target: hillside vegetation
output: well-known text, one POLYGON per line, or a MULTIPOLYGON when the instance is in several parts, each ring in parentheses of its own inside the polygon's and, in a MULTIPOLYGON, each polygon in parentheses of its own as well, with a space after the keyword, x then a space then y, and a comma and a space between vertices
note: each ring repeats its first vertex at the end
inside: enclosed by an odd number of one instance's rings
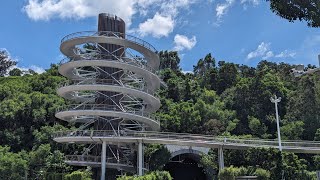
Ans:
MULTIPOLYGON (((161 130, 168 132, 204 134, 215 136, 236 136, 240 137, 273 139, 277 139, 274 104, 270 102, 270 97, 276 95, 283 98, 279 104, 282 139, 291 140, 320 140, 320 74, 305 75, 299 78, 294 78, 289 72, 294 66, 284 63, 278 64, 264 60, 258 63, 257 67, 252 67, 221 61, 217 62, 211 54, 207 55, 194 66, 192 73, 184 73, 179 66, 180 60, 177 53, 164 51, 159 53, 161 61, 161 69, 160 74, 163 80, 167 84, 167 88, 159 90, 162 105, 157 114, 161 121, 161 130)), ((56 94, 57 87, 66 79, 58 74, 57 65, 53 65, 44 74, 31 73, 24 75, 15 68, 8 77, 0 77, 0 179, 20 179, 26 176, 31 178, 48 177, 48 174, 63 174, 72 173, 85 177, 89 176, 87 171, 80 171, 63 163, 63 156, 81 148, 73 144, 65 145, 54 143, 51 137, 52 132, 75 127, 57 119, 54 116, 56 108, 68 103, 56 94)), ((285 154, 281 166, 292 171, 292 178, 304 170, 315 171, 320 165, 320 156, 285 154)), ((248 159, 248 152, 259 154, 272 155, 277 152, 267 152, 258 149, 256 150, 239 152, 233 151, 226 151, 226 165, 243 166, 254 166, 258 164, 263 169, 265 159, 259 162, 248 159), (240 161, 233 161, 235 158, 240 161)), ((205 157, 203 164, 205 166, 216 164, 214 151, 211 157, 205 157)), ((281 167, 271 164, 267 167, 273 168, 281 167)))

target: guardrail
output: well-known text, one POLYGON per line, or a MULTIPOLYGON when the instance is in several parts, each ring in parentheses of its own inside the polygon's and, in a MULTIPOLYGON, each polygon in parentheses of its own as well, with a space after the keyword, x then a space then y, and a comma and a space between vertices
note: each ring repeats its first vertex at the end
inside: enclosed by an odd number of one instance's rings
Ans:
POLYGON ((151 95, 159 98, 155 92, 156 91, 149 90, 148 88, 138 87, 133 86, 122 82, 121 80, 107 79, 82 79, 76 80, 78 79, 73 79, 71 80, 67 80, 59 84, 58 88, 64 87, 72 85, 109 85, 123 87, 129 88, 141 91, 147 93, 151 95))
MULTIPOLYGON (((86 162, 101 163, 101 156, 83 155, 65 155, 65 161, 80 162, 78 163, 86 162)), ((133 168, 134 168, 133 163, 130 161, 123 159, 117 159, 113 157, 107 157, 106 159, 106 163, 119 164, 133 168)), ((148 171, 149 167, 149 164, 145 162, 144 164, 144 168, 142 168, 146 171, 148 171)))
POLYGON ((61 43, 72 39, 84 37, 97 37, 101 36, 114 37, 118 38, 125 39, 141 46, 142 46, 155 53, 157 53, 157 51, 152 45, 145 41, 141 39, 131 35, 124 34, 124 33, 108 31, 81 31, 83 32, 78 32, 70 34, 64 37, 61 41, 61 43))
POLYGON ((127 113, 136 115, 148 118, 153 120, 160 124, 160 122, 157 117, 153 114, 139 110, 140 109, 131 109, 121 110, 119 106, 114 105, 98 104, 69 104, 71 105, 67 105, 59 107, 56 109, 56 113, 64 111, 83 110, 96 110, 111 111, 127 113))
MULTIPOLYGON (((200 135, 193 134, 175 133, 158 132, 148 131, 141 132, 137 131, 123 131, 117 134, 112 131, 102 130, 85 130, 83 131, 64 131, 58 132, 53 135, 54 138, 67 137, 78 137, 76 136, 85 137, 130 137, 148 139, 168 140, 187 141, 200 141, 204 143, 208 143, 209 144, 215 142, 219 142, 225 145, 243 145, 255 147, 278 147, 278 140, 250 139, 237 139, 225 137, 216 137, 200 135)), ((320 150, 320 141, 282 141, 282 146, 291 148, 312 149, 312 148, 320 150)))
MULTIPOLYGON (((85 162, 101 162, 101 156, 82 155, 66 155, 65 158, 66 161, 70 161, 85 162)), ((106 163, 123 164, 132 165, 132 163, 123 159, 117 159, 113 157, 109 157, 107 158, 106 159, 106 163)))
POLYGON ((101 55, 102 54, 96 55, 84 54, 80 54, 80 56, 90 56, 82 59, 80 59, 76 57, 67 57, 61 60, 59 64, 63 64, 74 61, 89 60, 101 60, 116 61, 129 64, 146 70, 153 73, 154 74, 159 74, 157 70, 151 67, 145 63, 142 63, 141 61, 146 61, 145 58, 132 58, 119 56, 101 55), (137 59, 142 60, 140 61, 136 60, 137 59), (113 58, 117 57, 116 58, 116 59, 113 58))

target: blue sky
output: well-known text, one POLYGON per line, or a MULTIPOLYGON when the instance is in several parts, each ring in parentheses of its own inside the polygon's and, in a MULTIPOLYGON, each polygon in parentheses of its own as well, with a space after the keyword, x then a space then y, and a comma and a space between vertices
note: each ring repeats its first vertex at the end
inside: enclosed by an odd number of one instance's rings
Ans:
POLYGON ((18 60, 18 66, 22 68, 30 68, 40 71, 49 67, 51 63, 58 63, 63 57, 59 50, 60 41, 64 36, 74 32, 90 30, 96 30, 98 13, 107 12, 118 15, 127 22, 127 32, 144 39, 153 45, 159 50, 178 50, 181 57, 181 66, 184 71, 191 71, 198 60, 211 52, 215 59, 254 66, 263 58, 275 62, 286 62, 292 64, 313 64, 318 65, 317 55, 320 54, 320 29, 308 28, 305 22, 299 22, 291 23, 273 14, 269 8, 269 3, 262 0, 89 0, 14 0, 2 2, 0 14, 0 48, 7 50, 12 58, 18 60))

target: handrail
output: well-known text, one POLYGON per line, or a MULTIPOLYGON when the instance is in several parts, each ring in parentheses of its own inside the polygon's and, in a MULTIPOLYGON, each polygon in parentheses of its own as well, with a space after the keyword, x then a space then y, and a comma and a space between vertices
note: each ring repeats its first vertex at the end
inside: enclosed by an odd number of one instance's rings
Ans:
POLYGON ((160 124, 160 122, 157 117, 154 114, 142 111, 139 109, 129 109, 124 111, 119 108, 119 107, 115 105, 99 104, 71 104, 69 105, 61 106, 56 109, 56 113, 62 112, 63 111, 82 110, 98 110, 109 111, 113 111, 127 113, 145 117, 153 120, 160 124))
POLYGON ((140 88, 128 85, 129 84, 123 83, 123 85, 119 84, 119 81, 117 81, 113 79, 71 79, 73 80, 68 80, 64 81, 58 85, 58 88, 66 87, 72 85, 108 85, 124 87, 133 89, 141 91, 149 94, 153 96, 157 97, 157 95, 155 92, 155 91, 150 90, 147 88, 140 88))
MULTIPOLYGON (((101 163, 101 156, 85 155, 65 155, 65 161, 83 162, 90 162, 101 163)), ((130 167, 134 167, 132 162, 125 159, 117 159, 113 157, 107 157, 106 159, 106 163, 120 164, 123 165, 130 167)), ((144 165, 145 169, 144 167, 143 169, 148 171, 149 167, 149 164, 145 162, 144 165)))
MULTIPOLYGON (((66 161, 78 161, 95 162, 101 162, 101 156, 84 155, 66 155, 65 157, 66 161)), ((123 159, 119 159, 119 160, 113 157, 109 157, 107 158, 106 159, 106 163, 124 164, 130 165, 131 164, 133 163, 128 163, 130 162, 123 159)))
MULTIPOLYGON (((263 146, 272 147, 278 147, 278 143, 276 140, 256 139, 234 139, 226 137, 214 137, 197 135, 182 133, 167 133, 150 131, 150 132, 146 131, 142 132, 136 131, 127 131, 116 134, 112 131, 104 130, 87 130, 83 131, 64 131, 56 132, 53 136, 54 138, 67 137, 78 137, 76 136, 85 137, 133 137, 138 139, 142 138, 143 139, 175 140, 182 141, 190 141, 194 142, 199 141, 209 144, 215 142, 221 143, 223 145, 243 145, 255 147, 255 146, 260 147, 265 147, 263 146)), ((306 149, 315 148, 320 150, 320 141, 303 141, 305 142, 297 141, 298 142, 292 141, 282 141, 282 147, 298 148, 302 148, 306 149)))
POLYGON ((145 41, 141 39, 131 35, 124 34, 124 33, 108 31, 80 31, 82 32, 78 32, 70 34, 64 37, 61 41, 61 43, 65 43, 63 42, 70 40, 77 38, 86 37, 97 37, 101 36, 114 37, 118 38, 125 39, 134 43, 142 46, 155 53, 157 53, 157 51, 152 45, 145 41))
MULTIPOLYGON (((103 55, 97 55, 95 56, 90 56, 90 58, 86 59, 87 58, 69 57, 63 58, 60 62, 60 64, 63 64, 74 61, 89 60, 100 60, 117 61, 123 63, 125 63, 141 68, 153 73, 154 74, 158 74, 158 71, 155 69, 151 67, 145 63, 137 63, 140 62, 132 58, 128 57, 117 56, 103 55), (115 57, 119 58, 117 59, 111 59, 115 57), (138 62, 135 62, 136 61, 138 62)), ((85 54, 80 54, 83 55, 87 55, 85 54)), ((141 58, 139 59, 143 59, 145 58, 141 58)))

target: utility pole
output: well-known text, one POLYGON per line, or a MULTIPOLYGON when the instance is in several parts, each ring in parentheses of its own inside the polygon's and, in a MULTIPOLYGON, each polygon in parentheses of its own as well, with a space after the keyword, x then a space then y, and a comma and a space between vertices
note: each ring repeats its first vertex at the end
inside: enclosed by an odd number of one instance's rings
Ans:
POLYGON ((278 98, 275 94, 273 98, 272 96, 270 99, 272 103, 275 103, 276 116, 277 128, 278 136, 279 150, 282 151, 281 141, 280 130, 279 120, 278 109, 278 104, 281 100, 281 97, 278 98))

